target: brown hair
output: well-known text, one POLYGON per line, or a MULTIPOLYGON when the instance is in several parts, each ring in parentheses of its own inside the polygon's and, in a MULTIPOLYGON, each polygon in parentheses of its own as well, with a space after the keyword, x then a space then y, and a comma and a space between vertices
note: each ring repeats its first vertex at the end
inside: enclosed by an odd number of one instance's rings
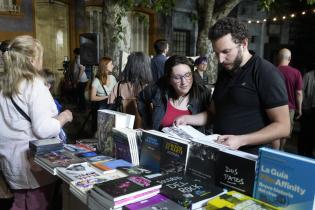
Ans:
POLYGON ((112 58, 105 56, 104 57, 100 59, 99 64, 99 68, 97 73, 96 76, 100 81, 102 85, 106 85, 107 81, 108 73, 107 65, 112 61, 112 58))

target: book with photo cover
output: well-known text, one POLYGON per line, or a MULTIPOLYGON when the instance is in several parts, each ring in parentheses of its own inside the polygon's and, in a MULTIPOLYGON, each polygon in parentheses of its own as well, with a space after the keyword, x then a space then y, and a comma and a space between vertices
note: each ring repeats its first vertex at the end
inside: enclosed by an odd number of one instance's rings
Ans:
POLYGON ((34 160, 36 163, 45 169, 49 172, 55 175, 56 175, 56 168, 59 167, 66 167, 72 164, 84 162, 84 160, 79 158, 68 152, 64 150, 60 150, 58 151, 54 151, 44 154, 39 155, 35 155, 34 160))
POLYGON ((208 200, 224 192, 222 188, 216 186, 210 183, 204 182, 199 179, 192 178, 179 173, 171 173, 173 174, 168 174, 157 177, 152 179, 162 184, 161 193, 184 207, 190 209, 197 209, 201 208, 206 205, 208 200))
POLYGON ((97 184, 112 180, 120 178, 125 177, 128 175, 124 173, 116 170, 110 173, 105 174, 97 176, 91 177, 84 179, 75 180, 70 182, 70 191, 73 193, 81 200, 85 203, 86 203, 87 199, 87 192, 93 188, 94 184, 97 184))
POLYGON ((158 193, 160 188, 161 188, 161 184, 158 183, 150 179, 143 176, 132 175, 130 176, 121 178, 113 180, 99 184, 94 185, 94 190, 106 198, 113 201, 117 201, 130 197, 143 193, 150 191, 157 190, 157 194, 158 193))
POLYGON ((160 194, 158 194, 150 198, 139 201, 135 203, 129 204, 123 207, 123 210, 152 210, 154 209, 159 210, 157 209, 166 210, 188 210, 175 202, 164 196, 160 194))
POLYGON ((88 163, 87 162, 83 162, 83 163, 72 164, 67 167, 59 167, 55 170, 57 170, 57 175, 67 183, 69 183, 74 180, 92 178, 90 177, 100 176, 102 173, 102 171, 93 167, 88 163))
POLYGON ((255 171, 257 156, 252 154, 237 150, 233 150, 218 146, 210 142, 196 141, 192 141, 187 166, 186 175, 195 177, 207 182, 209 182, 227 189, 232 190, 236 190, 245 194, 252 196, 255 177, 255 171))
POLYGON ((98 141, 97 146, 97 151, 105 155, 114 157, 113 156, 113 142, 112 129, 115 128, 130 128, 132 129, 134 125, 135 116, 133 115, 128 114, 115 111, 111 110, 103 109, 102 110, 98 110, 97 125, 97 133, 96 133, 98 141))
POLYGON ((208 201, 207 206, 206 204, 205 210, 224 210, 235 209, 242 210, 240 209, 257 210, 280 210, 280 208, 273 206, 269 204, 253 198, 254 197, 251 197, 236 191, 229 191, 227 192, 226 192, 221 195, 219 195, 208 201))
POLYGON ((278 207, 285 210, 315 209, 315 180, 314 176, 315 172, 315 160, 313 159, 286 152, 276 150, 268 148, 260 148, 259 153, 258 164, 253 197, 260 200, 278 207))
POLYGON ((183 141, 179 139, 169 138, 164 138, 162 144, 161 151, 160 172, 163 174, 178 172, 185 172, 189 153, 190 149, 190 143, 186 141, 183 141))

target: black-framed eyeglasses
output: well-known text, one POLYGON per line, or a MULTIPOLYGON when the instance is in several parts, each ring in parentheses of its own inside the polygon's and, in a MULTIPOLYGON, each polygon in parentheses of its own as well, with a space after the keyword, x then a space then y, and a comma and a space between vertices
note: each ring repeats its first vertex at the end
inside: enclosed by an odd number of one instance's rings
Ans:
POLYGON ((192 72, 188 72, 183 75, 176 75, 170 77, 176 82, 181 82, 182 79, 189 80, 192 78, 192 72))

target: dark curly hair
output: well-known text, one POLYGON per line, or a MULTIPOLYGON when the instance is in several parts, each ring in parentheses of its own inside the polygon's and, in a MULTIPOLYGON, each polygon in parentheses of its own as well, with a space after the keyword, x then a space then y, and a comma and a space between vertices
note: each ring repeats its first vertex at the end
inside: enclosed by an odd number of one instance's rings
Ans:
POLYGON ((231 34, 232 38, 233 41, 237 44, 244 40, 245 39, 250 37, 249 32, 245 24, 241 22, 234 18, 226 17, 221 19, 220 19, 210 28, 209 33, 209 38, 211 41, 215 41, 224 36, 228 34, 231 34))

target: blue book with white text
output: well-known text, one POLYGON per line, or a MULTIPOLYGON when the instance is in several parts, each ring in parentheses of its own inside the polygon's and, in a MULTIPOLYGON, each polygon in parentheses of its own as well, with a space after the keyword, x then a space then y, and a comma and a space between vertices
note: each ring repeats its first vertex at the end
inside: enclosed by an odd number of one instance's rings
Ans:
POLYGON ((315 210, 314 195, 315 197, 315 160, 297 155, 268 148, 260 148, 259 153, 258 164, 253 197, 262 201, 273 205, 285 210, 315 210))

